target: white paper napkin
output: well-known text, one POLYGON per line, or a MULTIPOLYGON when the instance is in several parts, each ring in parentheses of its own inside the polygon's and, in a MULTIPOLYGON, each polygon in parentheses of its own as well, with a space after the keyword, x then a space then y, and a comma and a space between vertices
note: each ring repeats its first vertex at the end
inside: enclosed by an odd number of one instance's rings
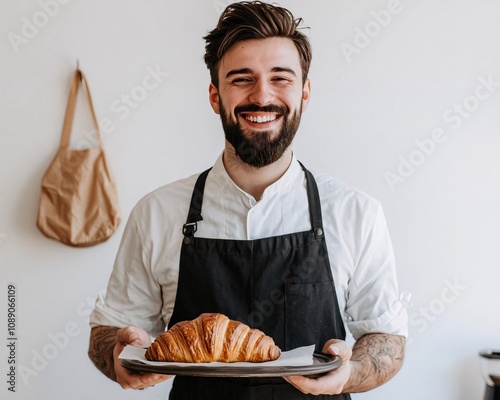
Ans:
POLYGON ((145 358, 146 349, 135 347, 128 345, 122 351, 119 356, 120 359, 131 360, 137 360, 149 365, 162 366, 191 366, 195 365, 199 366, 218 367, 224 366, 239 367, 255 367, 257 364, 259 367, 268 366, 272 367, 279 366, 307 366, 313 364, 313 356, 315 345, 311 345, 297 348, 289 351, 283 352, 277 360, 259 363, 258 364, 249 362, 225 363, 221 362, 205 363, 185 363, 163 362, 150 361, 145 358))

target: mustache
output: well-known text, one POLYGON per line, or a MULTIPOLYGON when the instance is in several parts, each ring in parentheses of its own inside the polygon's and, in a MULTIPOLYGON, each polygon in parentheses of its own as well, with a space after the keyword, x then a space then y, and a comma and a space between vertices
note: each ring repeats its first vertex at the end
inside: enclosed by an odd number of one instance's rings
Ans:
POLYGON ((246 104, 248 105, 243 105, 235 107, 234 111, 235 115, 245 112, 272 112, 284 115, 288 113, 289 111, 288 107, 275 105, 260 106, 253 104, 246 104))

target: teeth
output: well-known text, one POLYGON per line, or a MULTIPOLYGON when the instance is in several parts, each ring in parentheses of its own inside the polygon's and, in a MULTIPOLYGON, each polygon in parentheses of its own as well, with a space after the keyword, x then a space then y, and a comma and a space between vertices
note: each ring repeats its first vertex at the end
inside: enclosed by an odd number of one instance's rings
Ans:
POLYGON ((247 115, 245 117, 248 121, 256 123, 262 123, 274 121, 277 117, 276 115, 259 116, 255 117, 247 115))

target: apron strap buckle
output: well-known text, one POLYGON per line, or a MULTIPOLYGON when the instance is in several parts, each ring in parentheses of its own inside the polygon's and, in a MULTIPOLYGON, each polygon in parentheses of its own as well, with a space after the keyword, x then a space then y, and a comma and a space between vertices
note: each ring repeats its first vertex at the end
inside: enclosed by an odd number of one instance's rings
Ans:
POLYGON ((194 234, 197 230, 197 223, 196 221, 194 222, 187 222, 187 223, 183 225, 183 231, 184 237, 183 242, 185 245, 189 245, 192 241, 194 237, 194 234))
POLYGON ((183 225, 183 232, 184 236, 187 236, 192 237, 197 230, 197 222, 191 222, 183 225))

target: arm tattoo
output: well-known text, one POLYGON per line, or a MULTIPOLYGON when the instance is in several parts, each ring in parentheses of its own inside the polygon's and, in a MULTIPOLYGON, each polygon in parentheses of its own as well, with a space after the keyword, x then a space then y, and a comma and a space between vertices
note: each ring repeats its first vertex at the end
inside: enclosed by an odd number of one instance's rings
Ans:
POLYGON ((391 379, 399 370, 403 364, 405 344, 405 338, 401 336, 388 334, 375 333, 362 336, 354 345, 351 360, 353 367, 350 380, 344 388, 344 392, 361 392, 369 390, 379 386, 391 379))
POLYGON ((115 345, 117 342, 116 333, 119 328, 108 326, 98 326, 91 329, 89 349, 88 353, 91 360, 98 369, 109 378, 115 381, 117 380, 114 368, 114 364, 113 353, 115 345))

